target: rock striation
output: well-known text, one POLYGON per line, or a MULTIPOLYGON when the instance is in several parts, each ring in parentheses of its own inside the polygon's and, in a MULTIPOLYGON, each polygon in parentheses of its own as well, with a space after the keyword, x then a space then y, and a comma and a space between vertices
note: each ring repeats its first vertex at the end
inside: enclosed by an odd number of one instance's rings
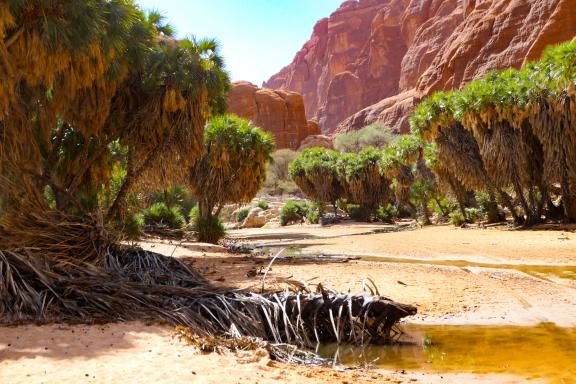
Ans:
POLYGON ((438 90, 456 89, 491 70, 521 66, 524 62, 538 58, 546 46, 573 38, 576 34, 576 0, 349 0, 328 18, 320 20, 316 25, 310 39, 296 55, 292 63, 264 83, 266 87, 288 89, 302 94, 308 113, 307 117, 319 121, 323 133, 332 134, 356 129, 378 120, 403 133, 409 129, 407 118, 421 99, 438 90))
POLYGON ((227 98, 229 112, 250 120, 256 125, 267 131, 271 132, 275 138, 277 149, 289 148, 297 149, 306 137, 320 133, 320 126, 314 121, 306 119, 304 104, 302 97, 298 93, 280 89, 276 90, 258 87, 250 82, 241 81, 233 83, 227 98))

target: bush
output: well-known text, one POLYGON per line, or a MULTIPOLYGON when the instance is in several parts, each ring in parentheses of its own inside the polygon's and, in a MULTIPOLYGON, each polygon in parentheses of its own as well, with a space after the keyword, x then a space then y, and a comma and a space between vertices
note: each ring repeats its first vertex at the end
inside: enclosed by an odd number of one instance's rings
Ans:
POLYGON ((441 221, 441 219, 445 218, 449 218, 451 213, 459 209, 458 204, 455 199, 451 198, 443 198, 439 200, 433 200, 430 202, 431 208, 434 212, 437 219, 441 221))
POLYGON ((372 210, 368 208, 363 206, 354 205, 349 208, 350 216, 350 218, 355 221, 362 222, 370 222, 372 215, 372 210))
POLYGON ((473 223, 478 221, 483 218, 484 215, 481 209, 475 208, 465 208, 466 214, 469 221, 473 223))
POLYGON ((320 223, 320 220, 326 208, 324 202, 309 202, 305 204, 306 214, 306 220, 311 224, 316 224, 320 223))
POLYGON ((236 217, 236 221, 238 222, 242 222, 247 218, 250 211, 250 208, 246 207, 244 207, 237 212, 236 217))
POLYGON ((492 200, 487 192, 482 191, 475 194, 475 199, 478 204, 479 205, 483 215, 487 217, 488 222, 493 223, 499 222, 504 219, 504 215, 500 211, 497 202, 492 200))
POLYGON ((311 224, 318 224, 320 221, 321 215, 319 211, 311 208, 307 210, 306 216, 306 220, 311 224))
POLYGON ((180 206, 176 205, 169 208, 164 202, 154 204, 143 213, 144 221, 146 225, 164 225, 171 229, 179 229, 183 228, 185 224, 185 220, 180 211, 180 206))
POLYGON ((455 210, 449 214, 450 219, 449 223, 456 226, 461 226, 466 223, 466 221, 461 211, 459 210, 455 210))
POLYGON ((197 217, 194 223, 194 229, 197 234, 197 238, 199 242, 211 243, 212 244, 217 244, 219 240, 225 236, 226 232, 223 224, 218 217, 214 216, 210 216, 209 218, 204 219, 200 217, 197 217))
POLYGON ((189 223, 193 223, 191 224, 194 225, 199 215, 199 210, 198 205, 194 205, 191 209, 189 213, 189 223))
POLYGON ((296 201, 292 200, 288 200, 282 208, 280 212, 280 220, 282 227, 293 223, 302 223, 307 214, 308 209, 305 202, 296 201))
POLYGON ((364 148, 372 146, 376 148, 382 148, 395 140, 395 136, 390 128, 380 123, 375 123, 362 128, 357 131, 341 134, 336 137, 334 143, 336 150, 343 152, 357 152, 364 148))
POLYGON ((130 216, 123 221, 121 231, 124 236, 126 240, 137 240, 144 235, 144 222, 145 222, 143 214, 135 214, 130 216))
POLYGON ((389 204, 386 206, 382 206, 377 210, 376 215, 378 219, 385 223, 389 223, 393 224, 399 213, 397 208, 393 204, 389 204))
POLYGON ((264 200, 260 200, 259 202, 258 200, 257 207, 258 207, 265 211, 270 209, 270 206, 268 202, 264 200))

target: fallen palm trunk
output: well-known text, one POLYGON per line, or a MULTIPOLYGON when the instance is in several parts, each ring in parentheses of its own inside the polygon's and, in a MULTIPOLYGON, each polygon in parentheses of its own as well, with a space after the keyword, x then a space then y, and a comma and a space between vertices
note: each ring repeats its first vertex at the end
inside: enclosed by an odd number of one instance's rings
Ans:
POLYGON ((260 295, 241 290, 216 288, 179 260, 154 253, 131 248, 110 246, 105 249, 101 263, 76 262, 72 259, 50 258, 37 249, 26 248, 0 252, 0 322, 4 324, 36 322, 94 323, 133 320, 158 320, 189 327, 196 334, 202 336, 255 337, 275 343, 287 343, 308 348, 320 342, 333 342, 362 344, 375 343, 388 343, 393 341, 395 324, 402 318, 416 313, 416 309, 376 295, 342 295, 320 288, 320 294, 304 290, 260 295))

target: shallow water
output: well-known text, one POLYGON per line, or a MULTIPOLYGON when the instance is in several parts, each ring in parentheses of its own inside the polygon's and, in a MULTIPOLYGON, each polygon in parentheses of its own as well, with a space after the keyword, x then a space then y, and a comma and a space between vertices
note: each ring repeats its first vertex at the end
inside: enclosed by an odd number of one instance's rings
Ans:
POLYGON ((576 329, 559 328, 551 324, 544 324, 534 327, 439 326, 432 326, 408 324, 404 326, 403 344, 394 346, 371 346, 363 348, 332 345, 322 345, 317 352, 323 357, 336 359, 336 363, 353 366, 371 364, 377 367, 395 370, 418 371, 437 373, 512 374, 527 379, 549 379, 551 383, 576 383, 576 329))
POLYGON ((406 264, 432 265, 443 266, 449 266, 462 268, 471 267, 499 269, 520 271, 535 277, 546 279, 547 275, 565 279, 571 279, 576 280, 576 266, 572 265, 540 265, 518 264, 504 264, 480 263, 464 260, 436 260, 432 259, 428 260, 407 258, 368 256, 362 256, 360 260, 371 262, 382 262, 406 264))

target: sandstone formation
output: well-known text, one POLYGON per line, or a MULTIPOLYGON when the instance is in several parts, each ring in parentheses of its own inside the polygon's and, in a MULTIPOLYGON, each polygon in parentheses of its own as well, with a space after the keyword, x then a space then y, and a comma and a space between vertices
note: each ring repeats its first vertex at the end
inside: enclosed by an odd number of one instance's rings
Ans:
POLYGON ((293 62, 265 83, 266 87, 290 89, 303 95, 309 117, 320 122, 323 133, 328 134, 357 129, 378 119, 401 133, 408 130, 407 118, 418 101, 437 90, 455 89, 491 70, 520 66, 526 61, 538 58, 547 45, 569 40, 576 35, 576 0, 349 0, 328 18, 318 21, 311 38, 296 56, 293 62))
POLYGON ((308 148, 313 148, 320 147, 330 149, 334 149, 333 142, 331 138, 325 135, 312 135, 303 140, 298 150, 302 150, 308 148))
POLYGON ((275 138, 277 149, 287 148, 297 149, 302 141, 308 136, 320 133, 320 129, 317 123, 306 120, 303 98, 297 93, 280 89, 276 90, 260 88, 250 82, 234 82, 227 98, 229 112, 250 120, 256 125, 272 133, 275 138))

